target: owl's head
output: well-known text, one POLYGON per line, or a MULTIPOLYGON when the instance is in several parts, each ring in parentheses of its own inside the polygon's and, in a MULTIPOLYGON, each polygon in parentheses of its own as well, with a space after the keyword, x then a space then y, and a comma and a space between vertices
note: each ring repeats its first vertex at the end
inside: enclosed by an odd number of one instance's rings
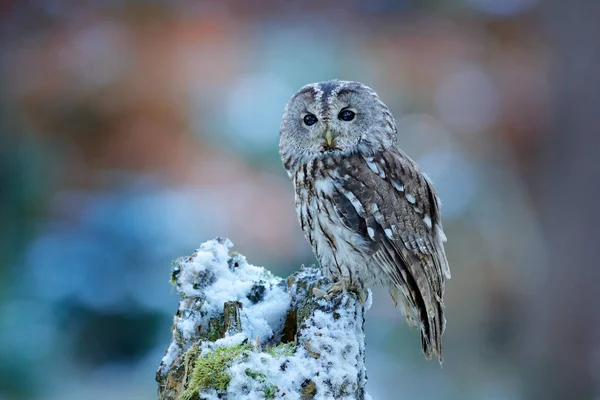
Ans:
POLYGON ((301 88, 289 101, 283 115, 280 132, 280 152, 285 168, 289 170, 316 158, 348 155, 358 153, 369 155, 394 146, 396 141, 396 129, 395 122, 389 110, 372 89, 358 82, 333 80, 324 82, 309 84, 301 88))

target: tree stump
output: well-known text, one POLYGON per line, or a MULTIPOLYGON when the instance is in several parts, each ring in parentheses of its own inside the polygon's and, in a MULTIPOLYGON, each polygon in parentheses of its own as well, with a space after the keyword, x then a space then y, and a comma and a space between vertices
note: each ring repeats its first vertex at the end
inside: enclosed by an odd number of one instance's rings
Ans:
POLYGON ((226 239, 219 238, 204 243, 190 256, 180 258, 173 263, 171 280, 181 297, 172 328, 173 338, 156 375, 159 399, 177 400, 202 399, 302 399, 367 399, 364 330, 364 309, 354 293, 343 293, 331 299, 314 295, 326 290, 330 283, 316 267, 305 267, 284 281, 263 268, 250 265, 243 256, 231 251, 232 243, 226 239))

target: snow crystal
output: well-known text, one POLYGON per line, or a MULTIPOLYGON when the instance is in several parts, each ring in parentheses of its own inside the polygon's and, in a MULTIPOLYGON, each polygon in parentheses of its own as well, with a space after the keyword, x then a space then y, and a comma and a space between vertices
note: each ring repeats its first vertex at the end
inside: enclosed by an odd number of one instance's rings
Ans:
MULTIPOLYGON (((283 324, 290 305, 290 296, 279 286, 274 286, 264 295, 264 300, 254 305, 247 305, 243 302, 244 308, 241 313, 243 330, 247 333, 249 338, 269 339, 273 334, 273 330, 277 331, 283 324)), ((249 302, 247 298, 244 299, 249 302)))
POLYGON ((175 341, 173 341, 170 345, 165 355, 162 359, 161 365, 164 365, 166 368, 163 369, 163 374, 166 373, 173 363, 179 356, 181 352, 181 350, 175 341))
POLYGON ((240 344, 246 339, 246 335, 241 332, 230 336, 226 336, 215 341, 214 344, 216 348, 221 347, 230 347, 235 346, 240 344))
POLYGON ((196 334, 196 329, 199 323, 200 319, 192 318, 181 318, 178 322, 178 327, 181 332, 184 339, 188 340, 193 338, 196 334))
POLYGON ((249 264, 244 256, 236 254, 231 255, 230 250, 233 245, 231 241, 220 238, 201 244, 199 248, 191 257, 179 259, 174 270, 176 286, 182 297, 179 307, 180 316, 176 322, 177 330, 186 342, 186 349, 198 336, 198 332, 206 332, 211 317, 222 315, 225 302, 237 301, 242 304, 240 315, 243 331, 246 338, 254 340, 258 337, 261 343, 266 342, 281 328, 290 305, 290 297, 280 284, 281 278, 275 277, 263 268, 249 264), (256 285, 260 285, 260 290, 255 290, 262 295, 261 301, 256 301, 251 292, 256 285))
MULTIPOLYGON (((276 390, 278 399, 283 392, 287 400, 300 399, 301 387, 307 381, 313 381, 318 389, 314 399, 319 400, 331 399, 341 388, 346 387, 350 392, 359 387, 364 387, 366 378, 362 375, 364 358, 364 336, 361 325, 362 319, 361 308, 355 303, 354 307, 347 302, 352 301, 348 295, 344 295, 343 305, 337 308, 335 314, 317 309, 305 323, 298 336, 311 339, 300 344, 293 356, 276 357, 264 352, 251 352, 243 361, 232 366, 229 371, 232 378, 227 390, 228 398, 236 398, 242 393, 251 393, 247 399, 265 399, 264 390, 276 390)), ((354 398, 353 393, 348 393, 348 398, 354 398)), ((327 300, 319 300, 325 304, 327 300)))

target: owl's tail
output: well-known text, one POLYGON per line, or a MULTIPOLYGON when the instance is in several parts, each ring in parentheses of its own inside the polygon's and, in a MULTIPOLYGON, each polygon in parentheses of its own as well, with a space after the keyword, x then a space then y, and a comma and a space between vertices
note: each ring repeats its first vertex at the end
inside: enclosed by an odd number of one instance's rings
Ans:
POLYGON ((443 360, 442 349, 442 336, 445 326, 445 319, 444 315, 443 304, 435 299, 429 299, 428 304, 434 304, 433 314, 428 312, 426 302, 418 291, 402 288, 395 286, 389 290, 391 296, 396 306, 399 306, 401 312, 405 316, 410 327, 419 328, 421 335, 421 342, 422 350, 427 359, 431 359, 436 354, 441 364, 443 360))
POLYGON ((443 312, 443 306, 441 305, 437 308, 436 315, 430 317, 427 313, 423 300, 415 307, 405 294, 403 294, 401 289, 397 288, 392 288, 389 292, 397 306, 400 299, 400 309, 403 315, 405 316, 410 327, 419 328, 421 332, 421 342, 422 350, 427 359, 431 359, 433 355, 437 355, 440 363, 443 361, 442 348, 442 342, 441 338, 444 330, 445 320, 443 312))
POLYGON ((424 258, 418 259, 409 250, 402 246, 397 246, 390 242, 383 240, 381 248, 375 253, 374 257, 390 278, 392 282, 389 288, 390 293, 396 304, 401 300, 401 310, 406 317, 410 326, 418 327, 421 332, 422 350, 428 360, 435 354, 442 362, 442 337, 445 327, 444 307, 442 299, 444 288, 444 279, 442 275, 437 273, 433 260, 424 258))

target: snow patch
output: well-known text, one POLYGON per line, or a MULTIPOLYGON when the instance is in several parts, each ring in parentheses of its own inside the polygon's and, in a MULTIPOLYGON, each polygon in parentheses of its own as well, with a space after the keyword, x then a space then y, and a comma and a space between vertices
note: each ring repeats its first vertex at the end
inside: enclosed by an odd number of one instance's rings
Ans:
POLYGON ((217 340, 214 342, 215 348, 224 347, 230 347, 235 346, 241 344, 246 339, 246 335, 241 332, 230 336, 226 336, 217 340))
MULTIPOLYGON (((309 291, 317 285, 324 287, 330 283, 316 267, 304 268, 295 275, 291 285, 262 268, 249 264, 243 256, 231 251, 232 244, 229 240, 219 238, 202 244, 192 256, 178 259, 172 268, 172 280, 182 298, 175 318, 173 340, 163 358, 159 372, 164 377, 174 365, 181 365, 183 353, 193 345, 197 346, 197 357, 204 357, 221 347, 233 347, 250 344, 243 351, 225 371, 231 379, 226 390, 227 398, 252 400, 270 398, 301 399, 303 391, 312 386, 316 389, 313 400, 324 400, 334 398, 353 400, 366 386, 366 368, 364 362, 365 346, 363 328, 363 308, 353 294, 345 293, 333 299, 308 297, 309 291), (240 302, 239 315, 241 322, 241 331, 216 340, 206 339, 210 332, 211 318, 216 317, 222 321, 224 303, 232 301, 240 302), (274 348, 269 347, 281 340, 274 332, 281 332, 289 308, 296 310, 310 305, 311 314, 301 318, 295 337, 298 343, 280 345, 274 348)), ((200 398, 217 400, 223 394, 208 388, 202 388, 200 398)), ((369 289, 364 309, 368 310, 372 303, 372 293, 369 289)))
POLYGON ((220 238, 201 244, 199 248, 191 257, 179 259, 174 268, 175 284, 182 297, 179 308, 181 316, 176 323, 177 329, 188 342, 198 339, 198 332, 207 332, 210 318, 222 314, 225 301, 239 301, 242 305, 240 316, 245 337, 254 341, 258 337, 262 344, 273 336, 273 332, 280 329, 290 305, 290 297, 280 284, 281 278, 276 277, 262 267, 249 264, 244 256, 237 254, 230 254, 230 250, 233 245, 231 241, 220 238))
POLYGON ((161 365, 162 364, 166 366, 166 368, 162 371, 163 375, 164 375, 168 369, 172 366, 173 362, 178 358, 181 353, 181 349, 180 348, 174 340, 170 345, 165 355, 162 359, 161 365))
MULTIPOLYGON (((314 400, 328 400, 340 395, 339 391, 345 389, 348 400, 355 398, 354 392, 357 388, 365 386, 366 377, 360 372, 364 370, 364 335, 362 331, 362 311, 360 306, 346 294, 335 312, 327 312, 317 309, 305 323, 299 334, 300 337, 310 339, 300 343, 292 356, 275 357, 267 353, 252 352, 242 361, 232 366, 229 371, 232 378, 227 389, 228 398, 239 398, 240 393, 252 393, 248 400, 265 399, 265 390, 275 392, 275 398, 279 398, 285 393, 285 398, 291 400, 299 400, 302 386, 309 381, 313 381, 318 389, 314 400)), ((322 300, 318 301, 326 305, 328 301, 322 300)))

